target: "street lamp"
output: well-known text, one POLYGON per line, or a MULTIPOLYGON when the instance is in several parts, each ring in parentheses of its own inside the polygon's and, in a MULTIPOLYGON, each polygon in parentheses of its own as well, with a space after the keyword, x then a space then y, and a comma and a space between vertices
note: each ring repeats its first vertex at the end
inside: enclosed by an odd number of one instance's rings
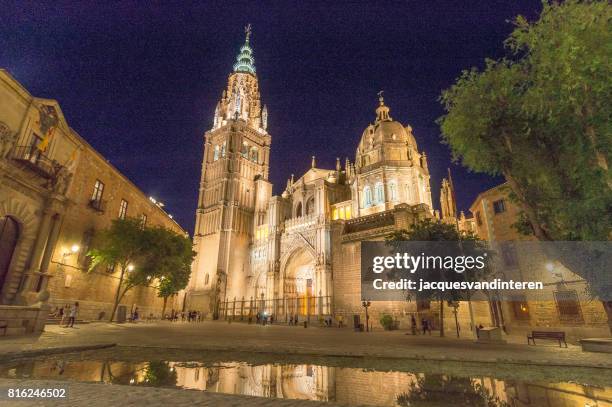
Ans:
POLYGON ((62 254, 62 262, 64 263, 68 257, 75 254, 79 252, 80 248, 81 247, 77 244, 73 244, 70 248, 70 250, 63 253, 62 254))
POLYGON ((369 318, 368 309, 371 305, 371 301, 367 300, 363 300, 362 302, 362 306, 365 308, 366 320, 366 332, 369 332, 369 318))
POLYGON ((133 264, 129 264, 127 267, 128 272, 130 272, 134 270, 134 266, 133 264))

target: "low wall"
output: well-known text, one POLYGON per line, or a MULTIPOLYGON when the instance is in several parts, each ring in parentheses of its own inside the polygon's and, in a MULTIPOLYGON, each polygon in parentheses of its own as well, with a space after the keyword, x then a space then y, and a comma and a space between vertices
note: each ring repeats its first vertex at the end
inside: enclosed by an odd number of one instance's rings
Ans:
POLYGON ((12 336, 29 334, 43 332, 49 308, 46 304, 38 306, 22 306, 0 305, 0 327, 6 324, 6 328, 0 328, 0 336, 12 336))

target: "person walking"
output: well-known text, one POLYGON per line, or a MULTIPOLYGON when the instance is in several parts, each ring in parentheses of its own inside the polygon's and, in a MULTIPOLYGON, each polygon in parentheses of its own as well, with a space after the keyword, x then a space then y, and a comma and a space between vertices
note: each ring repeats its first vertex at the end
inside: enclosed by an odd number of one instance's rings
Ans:
POLYGON ((411 317, 411 329, 412 335, 417 335, 417 325, 416 320, 413 314, 411 317))
POLYGON ((78 314, 78 310, 79 304, 78 302, 75 302, 74 306, 70 309, 69 319, 67 327, 69 327, 73 328, 74 326, 75 321, 78 314))
POLYGON ((338 323, 338 327, 341 328, 344 326, 343 321, 343 315, 338 315, 337 318, 338 323))
POLYGON ((423 317, 421 322, 422 328, 422 334, 425 335, 428 330, 428 320, 423 317))

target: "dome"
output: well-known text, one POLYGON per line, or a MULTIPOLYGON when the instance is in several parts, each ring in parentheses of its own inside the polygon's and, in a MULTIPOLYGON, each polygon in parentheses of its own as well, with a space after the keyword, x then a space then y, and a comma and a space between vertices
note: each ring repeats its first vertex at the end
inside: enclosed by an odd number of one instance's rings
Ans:
POLYGON ((381 143, 401 144, 412 147, 413 149, 417 150, 417 146, 416 141, 412 133, 412 127, 408 125, 405 128, 400 122, 390 119, 388 120, 379 122, 368 126, 362 134, 361 140, 359 144, 359 151, 363 152, 371 149, 380 147, 381 143))
POLYGON ((374 124, 371 124, 364 130, 357 150, 356 163, 363 162, 365 166, 365 160, 371 164, 387 160, 394 161, 401 161, 408 160, 410 155, 407 150, 412 150, 418 152, 416 141, 412 133, 412 127, 409 125, 405 126, 401 123, 392 119, 389 115, 389 107, 385 105, 381 95, 379 100, 380 104, 376 110, 377 116, 374 124), (369 155, 366 160, 359 159, 365 155, 369 155))

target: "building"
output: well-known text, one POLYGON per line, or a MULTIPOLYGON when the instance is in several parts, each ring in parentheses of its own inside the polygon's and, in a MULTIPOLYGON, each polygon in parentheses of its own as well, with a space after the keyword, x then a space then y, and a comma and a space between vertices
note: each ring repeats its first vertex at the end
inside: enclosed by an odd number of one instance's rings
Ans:
POLYGON ((517 222, 521 211, 509 196, 511 188, 505 183, 479 194, 470 208, 474 219, 476 234, 482 239, 488 241, 493 249, 499 253, 496 269, 510 275, 520 275, 523 281, 543 281, 546 291, 536 300, 522 296, 513 301, 501 301, 492 308, 492 324, 504 327, 509 334, 523 334, 532 330, 556 330, 565 332, 571 338, 609 336, 608 321, 603 304, 587 296, 587 284, 581 277, 573 273, 557 261, 549 259, 542 251, 525 244, 530 241, 535 242, 535 238, 521 234, 513 225, 517 222))
MULTIPOLYGON (((357 148, 354 161, 337 159, 335 168, 320 168, 312 156, 311 168, 299 178, 291 176, 281 196, 273 196, 268 174, 272 136, 267 132, 268 110, 261 102, 249 30, 215 111, 212 128, 204 135, 204 151, 194 239, 196 256, 188 289, 186 308, 204 311, 210 317, 245 318, 264 311, 283 321, 298 314, 300 320, 343 315, 348 319, 363 312, 360 295, 360 242, 366 240, 382 240, 395 230, 407 229, 419 219, 440 216, 433 209, 426 152, 419 150, 411 127, 393 119, 381 91, 372 124, 366 125, 357 148)), ((405 319, 418 310, 416 304, 402 301, 373 304, 371 311, 375 316, 383 312, 405 319)), ((448 221, 455 222, 454 195, 445 197, 444 217, 448 221)), ((426 304, 418 311, 435 314, 426 304)), ((443 180, 444 191, 449 192, 450 181, 443 180)), ((461 222, 472 225, 462 215, 461 222)))
MULTIPOLYGON (((34 97, 5 70, 0 70, 0 302, 0 322, 7 322, 7 334, 17 334, 43 330, 49 307, 80 301, 80 319, 98 319, 103 312, 108 313, 112 306, 117 278, 114 270, 96 270, 87 274, 87 252, 96 231, 106 228, 117 217, 140 217, 143 222, 160 225, 181 233, 186 233, 158 204, 154 203, 73 130, 69 126, 56 100, 34 97)), ((162 301, 155 296, 155 288, 139 288, 128 294, 123 303, 129 308, 136 303, 143 311, 160 313, 162 301)))

